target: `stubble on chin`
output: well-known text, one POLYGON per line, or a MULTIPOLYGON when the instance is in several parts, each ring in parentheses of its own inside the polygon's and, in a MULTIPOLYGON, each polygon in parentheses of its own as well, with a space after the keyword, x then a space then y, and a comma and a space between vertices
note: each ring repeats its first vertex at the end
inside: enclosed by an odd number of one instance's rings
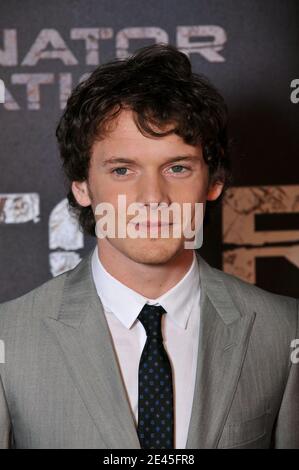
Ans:
POLYGON ((150 240, 152 241, 142 244, 134 243, 126 245, 122 244, 117 246, 113 243, 114 248, 121 252, 124 256, 130 259, 135 262, 143 264, 153 265, 157 265, 166 264, 177 256, 184 249, 182 240, 177 240, 174 242, 162 243, 164 244, 159 243, 159 240, 150 240))

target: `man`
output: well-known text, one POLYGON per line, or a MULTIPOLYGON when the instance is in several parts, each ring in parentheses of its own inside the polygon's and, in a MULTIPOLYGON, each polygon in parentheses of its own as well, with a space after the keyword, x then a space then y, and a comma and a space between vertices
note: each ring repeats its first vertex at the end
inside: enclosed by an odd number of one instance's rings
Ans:
MULTIPOLYGON (((0 368, 0 447, 24 448, 299 448, 299 367, 292 358, 292 341, 298 337, 298 299, 270 293, 210 266, 194 248, 186 248, 187 238, 180 225, 179 236, 162 236, 163 219, 153 221, 150 210, 188 203, 191 209, 189 221, 195 229, 195 204, 205 205, 222 197, 230 179, 227 131, 227 111, 222 97, 206 78, 192 72, 188 58, 174 47, 160 44, 141 49, 128 59, 110 62, 97 68, 87 80, 77 86, 70 97, 56 132, 68 185, 68 200, 84 231, 97 237, 96 247, 72 270, 58 276, 19 298, 0 305, 0 336, 5 345, 5 361, 0 368), (132 214, 125 212, 125 227, 144 229, 145 237, 103 235, 101 204, 110 204, 115 210, 114 223, 119 226, 124 212, 118 205, 118 195, 126 196, 126 207, 135 203, 145 210, 145 218, 137 223, 132 214), (158 236, 152 236, 151 228, 159 228, 158 236)), ((173 215, 166 224, 173 231, 176 224, 173 215)))

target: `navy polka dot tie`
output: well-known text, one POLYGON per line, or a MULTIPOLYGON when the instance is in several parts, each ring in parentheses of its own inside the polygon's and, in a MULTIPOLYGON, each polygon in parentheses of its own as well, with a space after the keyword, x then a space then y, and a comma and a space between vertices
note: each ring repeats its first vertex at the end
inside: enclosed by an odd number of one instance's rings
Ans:
POLYGON ((145 329, 147 335, 147 339, 142 353, 139 365, 138 411, 138 428, 137 430, 141 448, 148 449, 174 449, 174 423, 173 400, 172 371, 169 359, 163 345, 163 339, 161 329, 161 321, 162 315, 167 311, 161 306, 157 306, 145 304, 138 317, 145 329))

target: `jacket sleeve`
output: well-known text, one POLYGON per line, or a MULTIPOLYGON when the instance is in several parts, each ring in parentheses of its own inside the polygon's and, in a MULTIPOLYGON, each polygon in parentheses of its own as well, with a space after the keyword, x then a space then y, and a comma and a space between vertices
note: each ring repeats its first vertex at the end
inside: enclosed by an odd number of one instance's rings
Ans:
POLYGON ((13 438, 11 422, 9 412, 2 382, 1 375, 0 377, 0 449, 8 449, 14 447, 13 442, 13 438))
MULTIPOLYGON (((299 360, 299 354, 297 351, 296 360, 291 363, 289 375, 282 401, 277 420, 274 437, 274 447, 278 449, 299 449, 299 360)), ((297 300, 297 329, 295 339, 299 339, 299 300, 297 300)))

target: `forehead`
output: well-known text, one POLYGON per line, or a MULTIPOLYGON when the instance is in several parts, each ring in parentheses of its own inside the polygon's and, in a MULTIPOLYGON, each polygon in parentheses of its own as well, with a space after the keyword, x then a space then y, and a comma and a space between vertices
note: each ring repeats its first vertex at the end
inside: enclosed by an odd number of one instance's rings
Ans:
MULTIPOLYGON (((105 126, 106 132, 106 136, 105 138, 122 136, 127 137, 145 137, 140 131, 136 125, 134 119, 134 114, 132 110, 128 109, 123 109, 120 113, 105 126)), ((156 127, 151 125, 154 131, 160 132, 164 132, 172 129, 175 125, 168 124, 161 127, 156 127)), ((148 138, 155 137, 153 136, 148 136, 148 138)))
MULTIPOLYGON (((133 111, 126 109, 121 111, 117 117, 107 123, 104 136, 94 144, 93 149, 97 154, 105 154, 113 152, 128 152, 132 155, 140 155, 140 153, 153 152, 170 153, 184 150, 189 153, 197 154, 199 150, 200 146, 196 146, 190 145, 184 142, 183 138, 174 133, 161 137, 155 137, 150 135, 146 136, 139 130, 134 121, 133 111)), ((152 126, 153 130, 159 132, 164 132, 173 128, 174 125, 169 124, 161 128, 156 128, 152 126)))

